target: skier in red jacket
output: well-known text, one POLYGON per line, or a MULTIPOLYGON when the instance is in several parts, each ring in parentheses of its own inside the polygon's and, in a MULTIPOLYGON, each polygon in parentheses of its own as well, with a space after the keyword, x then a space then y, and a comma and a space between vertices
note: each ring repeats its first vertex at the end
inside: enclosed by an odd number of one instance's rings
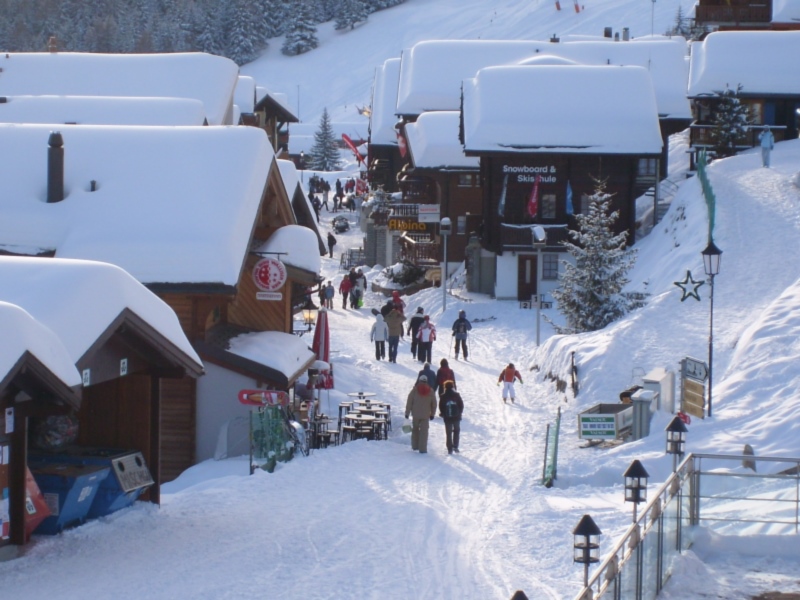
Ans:
POLYGON ((503 384, 502 398, 505 404, 509 396, 513 404, 515 401, 515 394, 514 385, 515 379, 518 379, 521 385, 523 385, 523 381, 521 375, 518 370, 516 370, 513 363, 509 363, 500 374, 497 385, 499 386, 502 381, 503 384))

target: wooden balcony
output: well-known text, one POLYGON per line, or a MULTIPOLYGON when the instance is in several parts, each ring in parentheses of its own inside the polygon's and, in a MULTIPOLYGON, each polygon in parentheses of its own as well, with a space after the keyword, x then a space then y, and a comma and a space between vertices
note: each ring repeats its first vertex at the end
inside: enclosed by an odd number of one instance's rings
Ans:
POLYGON ((418 204, 407 204, 395 204, 391 206, 392 216, 402 218, 410 218, 417 219, 419 213, 418 204))
POLYGON ((407 178, 399 181, 399 188, 402 193, 404 203, 429 203, 436 202, 436 192, 435 185, 430 179, 414 178, 407 178))
MULTIPOLYGON (((524 251, 526 252, 535 250, 532 230, 532 226, 528 226, 512 225, 503 223, 501 226, 501 246, 503 251, 524 251)), ((545 227, 547 235, 547 241, 546 248, 560 247, 561 242, 568 239, 566 225, 562 226, 551 226, 545 227)))
MULTIPOLYGON (((690 146, 693 148, 713 148, 715 144, 712 138, 712 132, 715 126, 708 124, 702 124, 695 122, 690 125, 690 146)), ((737 149, 746 149, 755 147, 759 145, 758 136, 765 127, 753 125, 747 128, 746 133, 738 138, 736 142, 737 149)), ((784 141, 786 138, 786 126, 770 126, 775 142, 784 141)))
POLYGON ((705 6, 695 6, 695 21, 698 26, 709 25, 763 24, 765 26, 771 22, 771 7, 767 2, 750 3, 743 5, 729 5, 723 0, 721 5, 705 6))
POLYGON ((438 243, 410 234, 405 234, 400 237, 399 241, 401 250, 401 258, 407 260, 413 264, 419 266, 437 265, 440 260, 439 256, 440 252, 438 243))

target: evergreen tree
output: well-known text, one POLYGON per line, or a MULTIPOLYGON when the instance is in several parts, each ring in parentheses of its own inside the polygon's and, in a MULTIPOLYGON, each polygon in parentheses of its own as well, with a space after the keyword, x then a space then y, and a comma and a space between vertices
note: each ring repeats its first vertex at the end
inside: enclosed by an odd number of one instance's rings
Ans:
POLYGON ((716 107, 711 134, 711 138, 714 143, 714 151, 718 157, 726 157, 735 155, 737 150, 737 141, 745 137, 750 122, 748 106, 742 104, 738 96, 742 88, 740 84, 735 92, 727 88, 722 94, 716 107))
POLYGON ((340 155, 335 134, 331 125, 329 115, 325 107, 320 122, 319 129, 315 132, 314 139, 314 144, 310 151, 310 155, 305 158, 311 170, 328 171, 334 171, 340 169, 340 155))
POLYGON ((565 270, 560 276, 560 287, 552 293, 558 304, 558 309, 566 319, 566 327, 561 327, 553 324, 558 334, 568 334, 600 330, 632 310, 643 306, 646 296, 642 293, 621 291, 629 282, 626 275, 635 263, 636 250, 625 250, 626 231, 615 235, 612 228, 619 215, 618 211, 610 212, 611 195, 605 192, 605 181, 596 181, 595 193, 590 197, 588 213, 575 215, 579 230, 570 230, 569 235, 573 242, 563 242, 574 263, 564 261, 565 270))
POLYGON ((677 11, 675 22, 673 27, 667 31, 667 35, 680 35, 688 38, 691 33, 691 28, 688 20, 683 13, 682 6, 679 4, 677 11))
POLYGON ((228 5, 229 15, 229 28, 227 38, 228 44, 226 55, 240 66, 255 59, 262 48, 263 34, 259 28, 254 5, 250 0, 235 0, 228 5))
POLYGON ((368 16, 368 11, 366 6, 362 0, 341 0, 336 13, 335 30, 353 29, 357 23, 365 21, 368 16))
POLYGON ((317 47, 319 42, 316 36, 317 31, 314 22, 311 4, 306 0, 297 0, 295 7, 295 12, 293 16, 281 50, 283 54, 291 56, 302 54, 317 47))

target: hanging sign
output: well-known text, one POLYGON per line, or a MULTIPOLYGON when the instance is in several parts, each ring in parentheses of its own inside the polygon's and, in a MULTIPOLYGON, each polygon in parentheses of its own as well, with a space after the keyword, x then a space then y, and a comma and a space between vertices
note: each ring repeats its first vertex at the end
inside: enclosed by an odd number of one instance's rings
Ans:
POLYGON ((253 406, 288 406, 289 402, 289 397, 287 393, 283 391, 269 390, 253 390, 243 389, 238 394, 238 399, 240 403, 253 406))
POLYGON ((274 292, 282 288, 286 281, 287 277, 287 271, 285 265, 278 259, 267 257, 258 261, 254 267, 253 272, 253 278, 256 285, 259 289, 265 292, 274 292))
POLYGON ((440 206, 437 204, 426 205, 428 204, 420 204, 418 207, 418 222, 423 223, 438 223, 440 220, 440 206))

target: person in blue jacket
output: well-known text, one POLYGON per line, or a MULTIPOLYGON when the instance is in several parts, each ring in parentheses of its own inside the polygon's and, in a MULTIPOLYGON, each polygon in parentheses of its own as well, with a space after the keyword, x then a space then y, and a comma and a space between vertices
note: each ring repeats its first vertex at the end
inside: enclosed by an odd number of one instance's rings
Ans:
POLYGON ((457 361, 459 357, 459 350, 463 351, 464 360, 468 360, 468 353, 467 340, 469 331, 472 329, 471 323, 466 319, 466 314, 464 310, 460 310, 458 319, 453 323, 452 330, 455 341, 455 357, 457 361))

